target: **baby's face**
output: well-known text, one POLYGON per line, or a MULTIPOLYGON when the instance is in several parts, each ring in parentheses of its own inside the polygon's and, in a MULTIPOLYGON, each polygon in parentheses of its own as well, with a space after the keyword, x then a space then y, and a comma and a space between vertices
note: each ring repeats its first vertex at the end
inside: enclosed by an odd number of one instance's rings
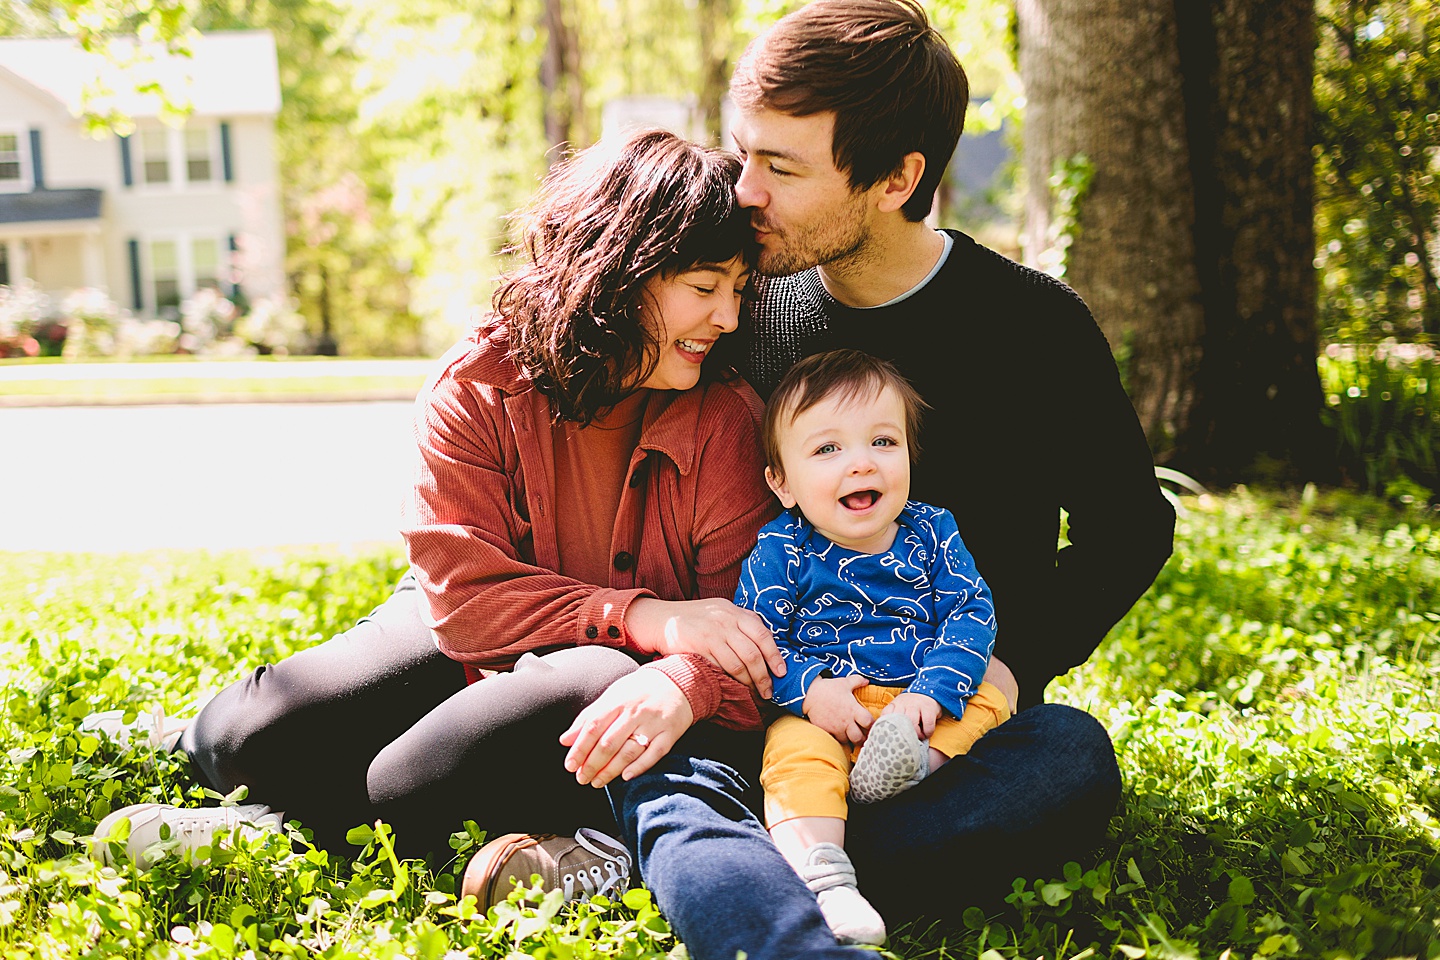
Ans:
POLYGON ((906 419, 903 401, 895 389, 886 387, 877 394, 841 400, 832 395, 780 426, 779 447, 785 476, 777 478, 766 470, 772 488, 786 508, 798 506, 808 521, 829 540, 857 552, 876 553, 889 549, 896 530, 895 521, 908 498, 910 483, 910 456, 905 429, 906 419))

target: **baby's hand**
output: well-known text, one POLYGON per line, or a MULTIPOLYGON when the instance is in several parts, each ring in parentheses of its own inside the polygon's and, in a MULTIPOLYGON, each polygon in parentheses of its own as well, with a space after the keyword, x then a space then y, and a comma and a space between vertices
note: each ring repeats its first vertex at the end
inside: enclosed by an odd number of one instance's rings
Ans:
POLYGON ((934 698, 927 695, 910 692, 898 694, 882 711, 881 715, 900 713, 909 718, 916 728, 918 736, 922 739, 928 739, 933 733, 937 722, 944 710, 934 698))
POLYGON ((863 742, 874 717, 855 698, 854 691, 870 683, 864 676, 852 675, 846 677, 817 679, 810 685, 803 703, 803 712, 812 723, 829 733, 839 742, 858 745, 863 742))

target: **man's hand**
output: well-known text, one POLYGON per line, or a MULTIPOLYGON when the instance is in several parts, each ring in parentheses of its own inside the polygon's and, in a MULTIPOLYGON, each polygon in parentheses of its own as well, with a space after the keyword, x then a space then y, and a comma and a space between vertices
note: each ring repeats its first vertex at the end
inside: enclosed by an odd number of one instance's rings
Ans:
POLYGON ((665 601, 644 597, 633 600, 625 612, 625 626, 636 648, 643 652, 664 655, 683 653, 696 654, 714 664, 735 680, 754 690, 767 700, 772 694, 771 674, 784 675, 786 668, 784 660, 763 620, 754 612, 737 607, 730 601, 718 598, 689 601, 665 601))
POLYGON ((927 740, 933 733, 937 722, 944 710, 934 698, 927 695, 910 692, 905 692, 896 696, 881 712, 881 716, 896 712, 907 717, 914 725, 920 739, 927 740))
POLYGON ((1019 690, 1018 682, 1008 667, 999 659, 992 656, 983 680, 989 682, 1000 690, 1007 700, 1012 716, 1017 711, 1019 690))
POLYGON ((663 757, 693 723, 693 712, 685 695, 668 676, 656 669, 640 669, 617 680, 595 701, 583 710, 560 738, 561 744, 571 748, 564 761, 565 769, 576 774, 577 782, 601 788, 617 776, 630 780, 647 770, 663 757))
POLYGON ((812 682, 803 701, 803 712, 812 723, 829 733, 839 742, 858 746, 864 742, 865 736, 874 718, 855 698, 854 691, 870 683, 865 677, 858 675, 836 678, 821 678, 812 682))

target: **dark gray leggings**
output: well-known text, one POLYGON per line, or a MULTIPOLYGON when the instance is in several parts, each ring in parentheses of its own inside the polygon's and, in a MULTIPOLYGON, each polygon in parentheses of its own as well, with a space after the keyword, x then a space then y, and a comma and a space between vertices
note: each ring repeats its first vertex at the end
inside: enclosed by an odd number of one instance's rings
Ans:
POLYGON ((226 794, 243 783, 249 787, 247 802, 264 803, 313 830, 318 845, 342 853, 347 829, 381 818, 393 827, 403 855, 448 854, 447 838, 469 818, 493 836, 512 831, 573 833, 580 825, 615 831, 605 791, 581 785, 562 766, 566 750, 557 740, 580 710, 638 663, 624 652, 604 647, 580 647, 522 659, 513 670, 467 686, 462 666, 440 652, 419 615, 419 593, 413 576, 407 574, 388 601, 353 628, 325 643, 259 669, 224 689, 205 707, 180 742, 205 786, 226 794))

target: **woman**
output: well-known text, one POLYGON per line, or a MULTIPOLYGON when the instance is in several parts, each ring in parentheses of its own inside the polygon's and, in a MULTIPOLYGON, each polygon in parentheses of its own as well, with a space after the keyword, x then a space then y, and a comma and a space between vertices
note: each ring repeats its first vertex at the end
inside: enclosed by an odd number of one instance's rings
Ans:
MULTIPOLYGON (((730 156, 655 131, 583 152, 550 176, 524 224, 524 264, 501 281, 491 314, 450 351, 416 403, 419 461, 403 524, 412 570, 385 604, 347 633, 255 672, 216 695, 178 738, 203 784, 224 794, 246 785, 253 806, 188 810, 149 804, 120 809, 96 826, 101 839, 125 816, 132 826, 125 850, 142 861, 167 825, 173 846, 200 846, 220 827, 300 819, 321 846, 339 846, 350 827, 383 818, 409 854, 446 850, 448 835, 469 818, 494 834, 510 828, 573 834, 580 825, 614 823, 601 786, 617 775, 634 776, 654 763, 691 724, 708 719, 744 728, 758 724, 750 686, 768 694, 768 669, 784 670, 759 618, 730 604, 741 563, 776 507, 763 480, 757 433, 759 401, 726 362, 724 338, 736 329, 754 253, 748 217, 733 200, 740 163, 730 156), (583 728, 568 729, 581 709, 605 694, 583 728)), ((587 832, 581 842, 613 864, 595 883, 629 870, 624 851, 587 832)), ((96 842, 102 858, 118 852, 118 843, 96 842)), ((114 716, 91 727, 115 730, 114 716)))

